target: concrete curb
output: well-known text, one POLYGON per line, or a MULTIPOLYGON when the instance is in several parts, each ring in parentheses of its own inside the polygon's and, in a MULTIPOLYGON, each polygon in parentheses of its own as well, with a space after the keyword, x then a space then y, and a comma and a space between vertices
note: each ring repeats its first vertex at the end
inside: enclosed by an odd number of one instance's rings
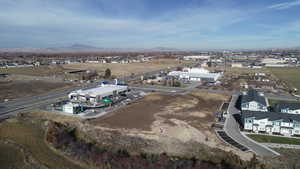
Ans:
MULTIPOLYGON (((280 156, 280 153, 277 152, 263 144, 259 143, 252 139, 248 137, 245 133, 241 132, 241 133, 244 137, 250 141, 263 147, 267 149, 272 152, 278 156, 280 156)), ((255 153, 254 150, 253 152, 255 153)))

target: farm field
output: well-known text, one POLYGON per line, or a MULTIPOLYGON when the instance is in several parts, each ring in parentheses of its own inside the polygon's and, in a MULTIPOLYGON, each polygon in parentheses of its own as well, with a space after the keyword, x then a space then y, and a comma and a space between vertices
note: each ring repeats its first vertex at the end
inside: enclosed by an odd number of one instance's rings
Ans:
POLYGON ((269 71, 273 73, 276 77, 286 83, 287 85, 290 89, 295 88, 299 89, 298 90, 297 94, 300 94, 300 76, 300 68, 268 68, 269 71))
POLYGON ((115 63, 86 63, 72 64, 64 65, 62 66, 66 69, 78 70, 85 69, 93 69, 97 71, 99 73, 103 72, 108 68, 112 71, 112 75, 119 77, 131 75, 132 73, 136 74, 141 73, 158 70, 174 66, 180 65, 186 63, 191 63, 187 61, 180 61, 173 59, 159 59, 157 60, 153 60, 149 62, 139 63, 131 63, 127 64, 115 63))
MULTIPOLYGON (((27 163, 31 163, 33 165, 28 168, 34 168, 33 166, 40 168, 44 168, 47 167, 53 169, 82 169, 77 165, 76 165, 71 161, 63 156, 55 152, 48 146, 44 140, 44 131, 40 128, 39 124, 33 124, 27 121, 21 121, 14 119, 10 120, 0 123, 0 141, 9 141, 23 148, 22 152, 26 151, 28 153, 24 156, 26 157, 27 163)), ((6 158, 10 159, 12 157, 16 157, 16 162, 20 163, 24 157, 21 152, 13 149, 12 149, 7 153, 5 158, 0 154, 3 159, 2 160, 6 158)), ((9 147, 7 147, 0 144, 1 152, 9 147)), ((3 163, 7 166, 10 167, 7 160, 7 163, 3 163)), ((2 162, 1 165, 2 168, 2 162)))

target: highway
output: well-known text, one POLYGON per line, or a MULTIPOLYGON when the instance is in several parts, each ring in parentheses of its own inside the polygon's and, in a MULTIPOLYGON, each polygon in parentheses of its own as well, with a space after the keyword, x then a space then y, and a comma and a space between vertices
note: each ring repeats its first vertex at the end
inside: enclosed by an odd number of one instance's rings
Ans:
MULTIPOLYGON (((25 111, 32 110, 41 106, 47 103, 48 104, 55 102, 58 99, 67 96, 67 94, 74 90, 91 88, 95 87, 99 84, 97 83, 93 83, 88 86, 83 88, 81 87, 77 87, 62 91, 57 91, 55 92, 42 95, 23 98, 0 103, 0 120, 5 119, 9 117, 14 116, 20 111, 25 111)), ((130 76, 119 78, 120 81, 125 81, 134 80, 139 78, 142 76, 151 76, 159 73, 163 71, 167 71, 174 70, 179 66, 177 66, 169 68, 138 74, 137 74, 130 76)), ((158 89, 160 88, 150 89, 144 88, 145 91, 153 90, 165 92, 173 92, 174 89, 170 90, 171 89, 158 89)), ((193 64, 180 65, 183 66, 194 66, 198 64, 196 63, 191 63, 193 64)), ((179 89, 175 89, 177 93, 178 92, 182 92, 184 90, 179 89)))
POLYGON ((246 136, 241 133, 240 130, 240 126, 239 124, 234 117, 234 115, 238 115, 241 113, 240 112, 235 106, 236 102, 238 99, 239 95, 237 94, 233 95, 232 94, 232 98, 228 108, 228 115, 225 122, 224 126, 224 130, 228 136, 232 138, 233 140, 246 147, 250 150, 254 152, 256 154, 260 156, 264 156, 273 157, 280 155, 280 154, 263 145, 256 142, 250 139, 246 136))

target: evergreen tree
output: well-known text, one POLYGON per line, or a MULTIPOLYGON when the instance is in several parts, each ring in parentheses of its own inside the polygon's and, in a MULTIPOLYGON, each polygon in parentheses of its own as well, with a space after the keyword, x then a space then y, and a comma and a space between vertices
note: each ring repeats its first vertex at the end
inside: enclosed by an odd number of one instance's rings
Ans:
POLYGON ((104 78, 107 79, 111 77, 111 71, 108 67, 105 71, 105 73, 104 78))

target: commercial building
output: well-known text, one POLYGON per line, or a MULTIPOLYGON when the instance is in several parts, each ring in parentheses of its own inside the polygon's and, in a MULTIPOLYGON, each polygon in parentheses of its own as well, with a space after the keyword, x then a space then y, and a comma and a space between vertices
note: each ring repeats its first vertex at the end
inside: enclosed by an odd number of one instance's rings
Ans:
POLYGON ((261 62, 263 64, 282 64, 287 62, 283 59, 269 58, 264 58, 266 59, 262 59, 261 62))
POLYGON ((243 64, 241 63, 233 63, 232 62, 231 67, 236 68, 242 68, 243 66, 243 64))
POLYGON ((83 106, 79 105, 81 104, 75 103, 70 102, 62 106, 62 111, 66 113, 75 114, 77 114, 83 112, 84 110, 83 106))
POLYGON ((248 91, 243 93, 241 97, 241 110, 244 111, 246 110, 251 111, 260 111, 267 112, 268 110, 268 100, 265 98, 263 93, 260 93, 254 90, 250 90, 248 91))
POLYGON ((211 73, 207 70, 202 68, 185 68, 181 71, 175 71, 169 72, 169 74, 167 75, 175 77, 181 80, 196 81, 202 81, 215 82, 220 78, 222 74, 220 73, 211 73))
POLYGON ((197 56, 193 55, 195 56, 184 56, 184 58, 183 56, 184 60, 209 60, 210 58, 211 57, 207 55, 203 55, 197 56))
POLYGON ((125 94, 128 90, 128 86, 118 85, 106 84, 102 84, 101 86, 89 89, 83 90, 79 90, 72 92, 68 95, 69 99, 74 102, 81 102, 93 105, 96 105, 101 103, 106 99, 113 99, 119 96, 120 95, 125 94))

